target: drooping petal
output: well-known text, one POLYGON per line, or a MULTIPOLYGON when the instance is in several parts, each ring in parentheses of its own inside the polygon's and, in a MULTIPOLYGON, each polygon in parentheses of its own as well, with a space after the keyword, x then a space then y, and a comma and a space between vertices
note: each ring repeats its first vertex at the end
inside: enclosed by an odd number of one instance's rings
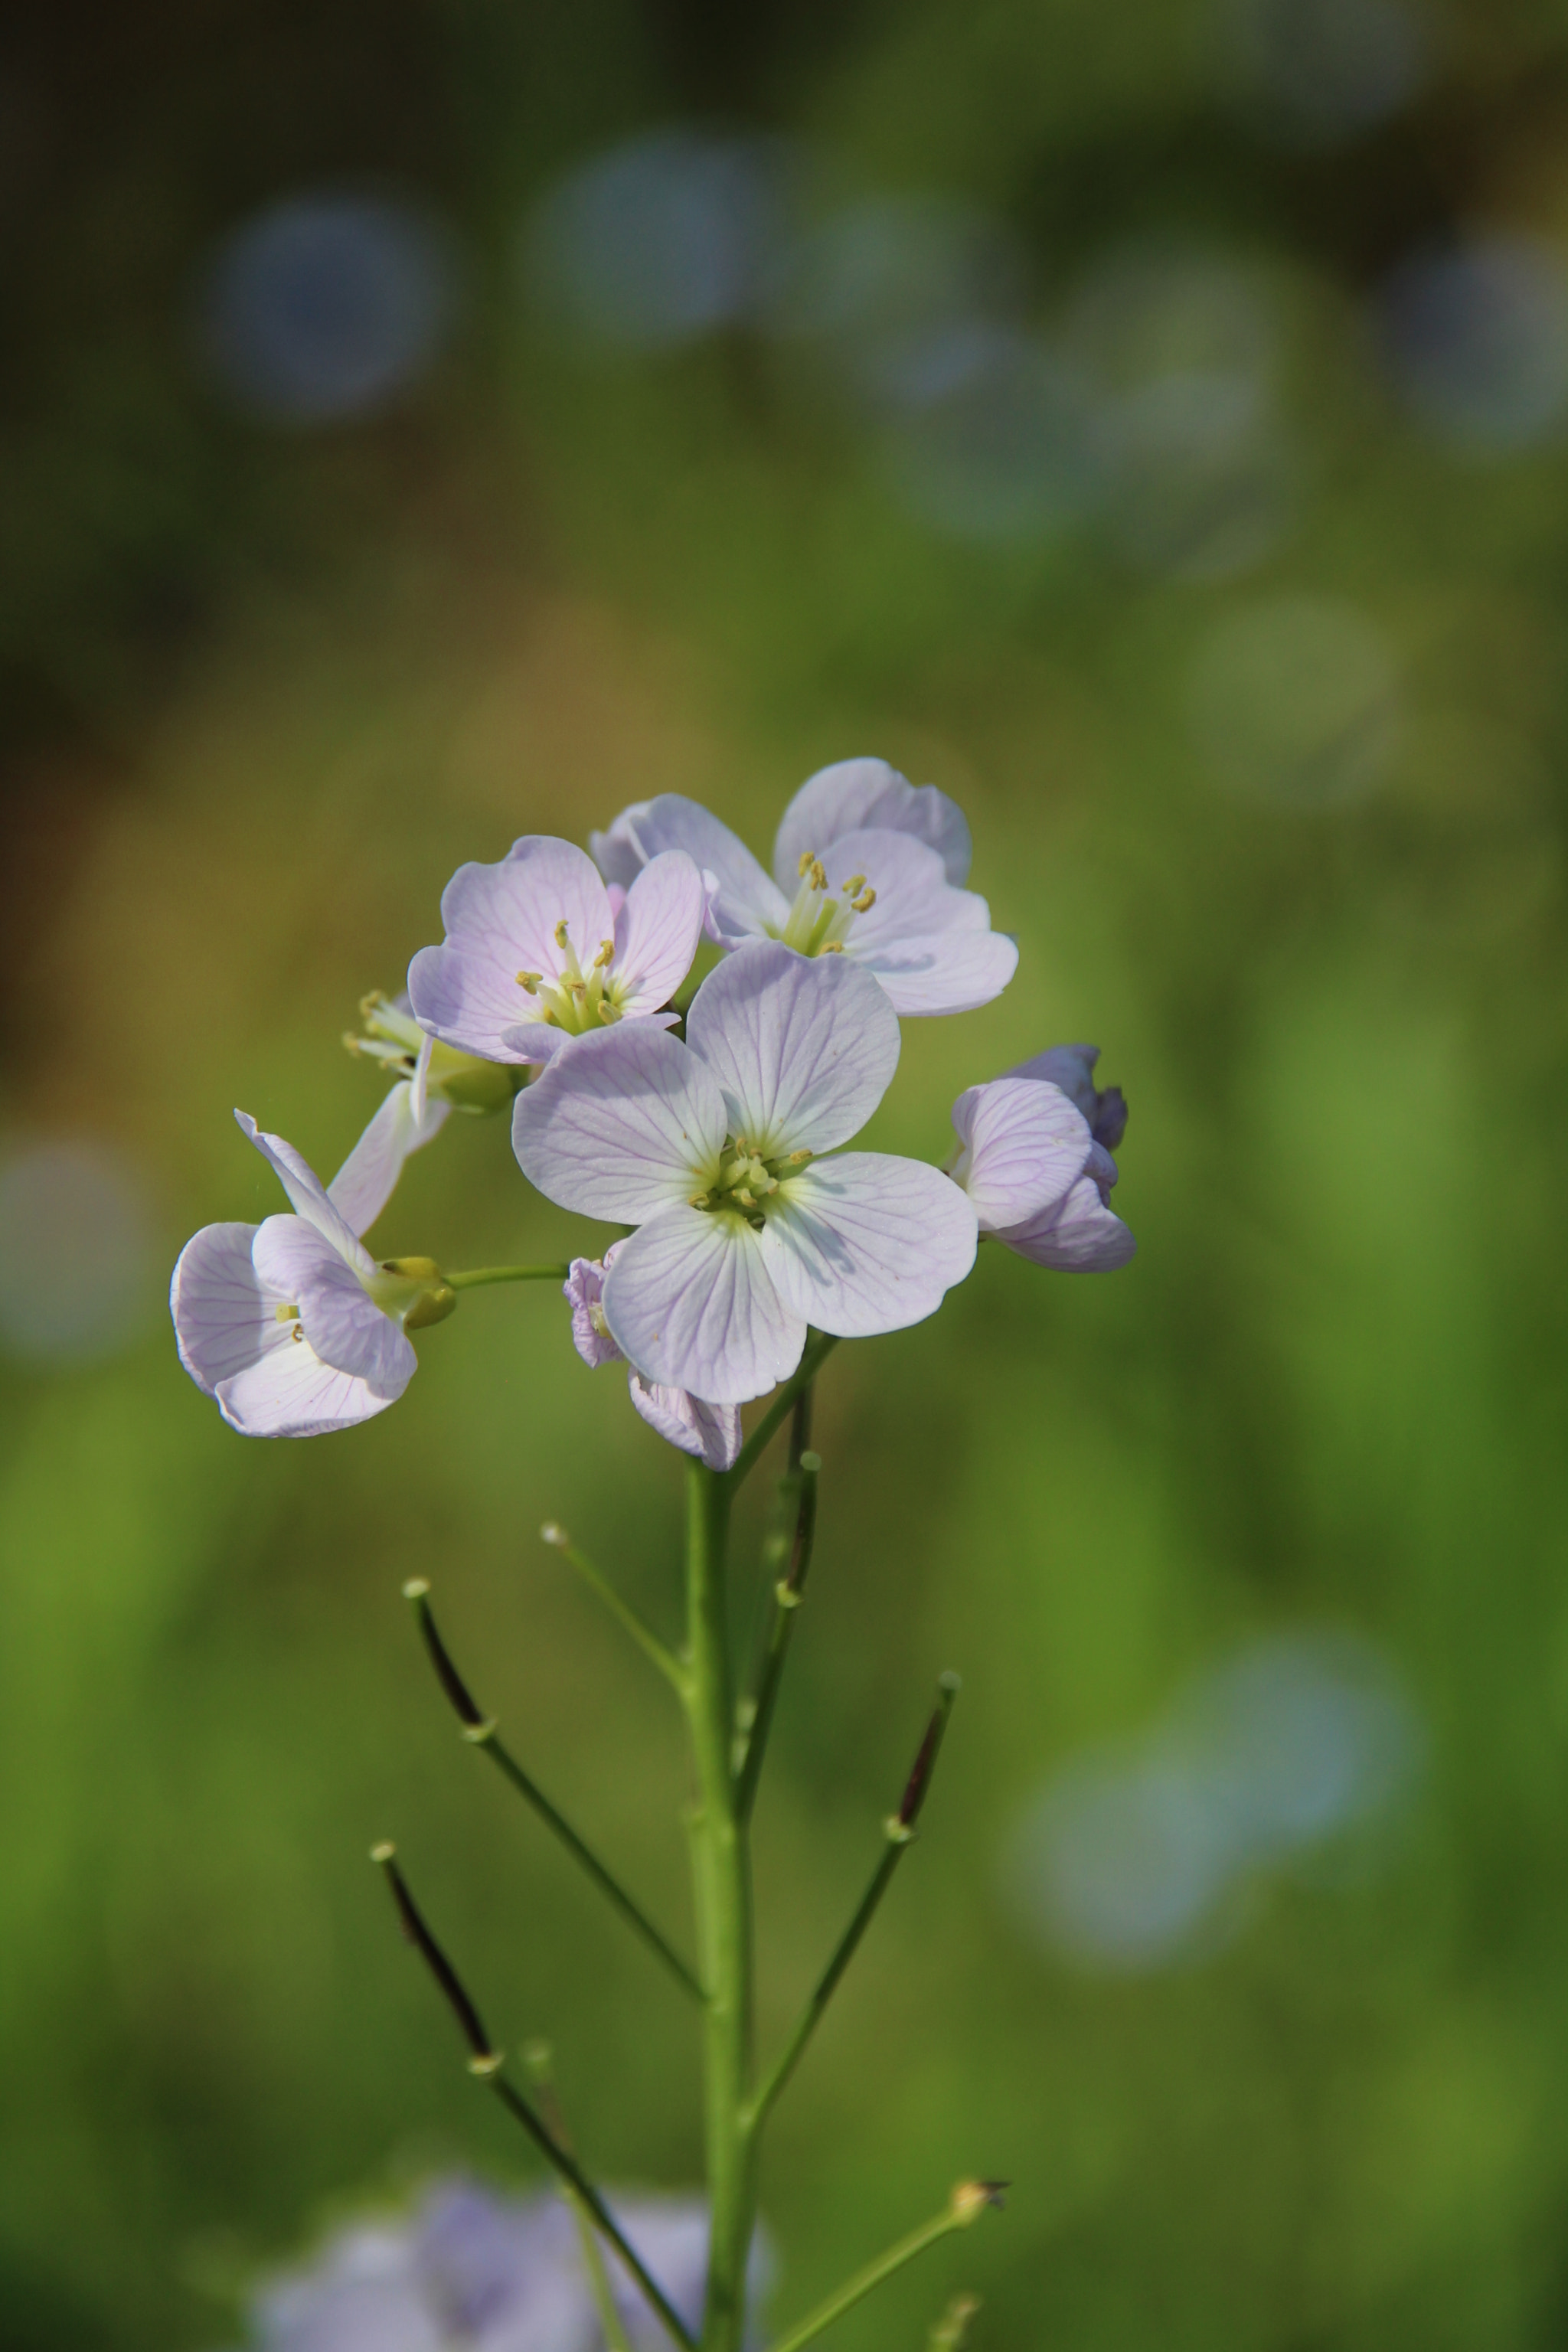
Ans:
POLYGON ((742 1441, 742 1424, 739 1406, 712 1404, 694 1397, 685 1391, 649 1383, 633 1367, 628 1373, 629 1392, 635 1408, 648 1425, 668 1442, 717 1471, 728 1471, 738 1456, 742 1441))
POLYGON ((516 971, 539 967, 511 966, 461 945, 446 943, 425 947, 415 955, 408 969, 408 992, 417 1017, 431 1036, 458 1050, 495 1062, 523 1063, 546 1058, 560 1034, 546 1027, 539 1003, 519 984, 516 971))
POLYGON ((838 1336, 864 1336, 905 1328, 935 1311, 947 1289, 971 1271, 978 1232, 973 1206, 956 1183, 924 1162, 879 1154, 847 1153, 816 1163, 783 1188, 787 1197, 771 1210, 760 1242, 779 1296, 805 1321, 838 1336))
POLYGON ((1099 1047, 1079 1044, 1049 1049, 1017 1066, 1006 1075, 1058 1086, 1075 1103, 1088 1122, 1096 1141, 1112 1153, 1121 1143, 1127 1125, 1128 1107, 1121 1087, 1098 1088, 1092 1076, 1100 1056, 1099 1047))
POLYGON ((805 959, 777 941, 743 945, 716 968, 699 989, 687 1019, 687 1041, 714 1076, 724 1095, 731 1132, 767 1157, 778 1151, 831 1150, 858 1131, 878 1106, 896 1069, 900 1044, 898 1018, 885 992, 846 954, 805 959))
POLYGON ((221 1382, 215 1392, 224 1417, 239 1433, 259 1437, 309 1437, 353 1426, 385 1410, 395 1397, 374 1392, 363 1381, 323 1364, 306 1341, 290 1338, 294 1327, 276 1326, 278 1336, 258 1361, 221 1382))
POLYGON ((405 1158, 433 1139, 445 1122, 450 1106, 426 1097, 423 1119, 416 1114, 414 1081, 401 1080, 392 1087, 335 1177, 327 1187, 328 1197, 356 1235, 363 1235, 383 1210, 396 1186, 405 1158))
POLYGON ((640 866, 667 850, 682 850, 718 884, 711 912, 716 935, 727 945, 782 929, 789 904, 743 843, 704 806, 682 794, 663 794, 629 807, 615 820, 608 835, 593 835, 595 856, 608 855, 617 881, 626 877, 628 846, 640 866))
POLYGON ((276 1331, 276 1296, 264 1292, 253 1266, 251 1250, 257 1227, 230 1222, 204 1227, 184 1248, 174 1268, 169 1298, 180 1360, 196 1384, 211 1397, 219 1382, 259 1360, 270 1333, 276 1331))
POLYGON ((773 877, 786 895, 793 896, 803 855, 824 856, 830 846, 850 833, 869 827, 908 834, 934 849, 942 858, 947 880, 956 887, 966 882, 973 856, 968 824, 957 804, 933 786, 914 787, 889 763, 872 757, 838 761, 816 772, 800 788, 786 809, 775 840, 773 877))
POLYGON ((613 937, 614 919, 601 876, 589 856, 574 843, 550 836, 524 836, 495 865, 470 863, 459 868, 442 894, 441 912, 448 943, 499 964, 510 975, 521 969, 556 977, 564 969, 563 951, 556 939, 557 927, 564 920, 572 948, 586 970, 604 940, 613 937))
POLYGON ((1110 1271, 1122 1266, 1133 1256, 1137 1244, 1130 1229, 1109 1207, 1101 1183, 1091 1168, 1075 1182, 1063 1201, 1032 1219, 998 1234, 996 1237, 1015 1252, 1038 1265, 1062 1271, 1110 1271))
POLYGON ((615 922, 615 956, 613 969, 616 982, 631 992, 619 998, 624 1012, 630 1015, 654 1012, 667 1003, 690 969, 702 931, 707 908, 707 892, 700 871, 684 852, 666 851, 654 857, 632 883, 615 922))
POLYGON ((237 1109, 235 1115, 241 1130, 275 1170, 297 1213, 318 1230, 347 1265, 365 1274, 374 1270, 374 1263, 339 1208, 331 1201, 320 1180, 294 1147, 278 1135, 262 1130, 249 1115, 237 1109))
POLYGON ((402 1393, 417 1365, 414 1349, 397 1324, 376 1306, 354 1273, 306 1220, 280 1215, 267 1220, 258 1231, 251 1254, 260 1281, 284 1300, 298 1306, 304 1336, 316 1355, 333 1369, 363 1381, 374 1393, 392 1399, 402 1393))
POLYGON ((580 1257, 572 1260, 563 1293, 571 1309, 574 1344, 584 1361, 591 1370, 622 1359, 622 1351, 610 1335, 603 1316, 602 1300, 606 1262, 580 1257))
POLYGON ((709 1182, 726 1134, 724 1106, 716 1080, 696 1055, 650 1022, 632 1022, 566 1043, 514 1104, 512 1137, 515 1153, 528 1180, 559 1205, 604 1219, 637 1223, 686 1199, 709 1182))
POLYGON ((1082 1111, 1058 1086, 1010 1076, 967 1090, 953 1106, 952 1123, 963 1149, 952 1174, 973 1202, 983 1232, 996 1233, 1037 1218, 1058 1208, 1085 1171, 1094 1144, 1082 1111))
POLYGON ((667 1210, 626 1241, 606 1277, 603 1305, 612 1332, 627 1357, 650 1384, 684 1389, 717 1403, 736 1404, 763 1393, 795 1369, 805 1344, 805 1321, 781 1300, 763 1260, 758 1235, 737 1217, 698 1211, 683 1203, 667 1210))

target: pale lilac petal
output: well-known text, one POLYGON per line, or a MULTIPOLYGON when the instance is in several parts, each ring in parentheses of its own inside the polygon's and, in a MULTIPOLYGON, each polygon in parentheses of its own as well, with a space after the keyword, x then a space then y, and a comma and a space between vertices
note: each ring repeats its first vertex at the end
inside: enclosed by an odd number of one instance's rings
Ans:
POLYGON ((719 1473, 730 1469, 738 1455, 742 1437, 739 1406, 711 1404, 677 1389, 649 1383, 633 1368, 628 1371, 628 1387, 633 1405, 647 1423, 669 1443, 719 1473))
POLYGON ((314 1353, 333 1369, 363 1381, 374 1393, 391 1399, 400 1395, 416 1368, 416 1351, 397 1324, 381 1310, 330 1244, 303 1219, 280 1215, 267 1220, 257 1233, 251 1255, 259 1279, 281 1299, 299 1306, 300 1325, 314 1353))
POLYGON ((1128 1108, 1121 1087, 1099 1089, 1094 1083, 1093 1071, 1100 1056, 1098 1046, 1078 1044, 1050 1049, 1016 1066, 1008 1076, 1057 1085, 1077 1105, 1088 1122, 1096 1141, 1112 1152, 1121 1143, 1127 1124, 1128 1108))
POLYGON ((381 1213, 395 1190, 406 1157, 434 1138, 447 1119, 449 1105, 426 1098, 424 1119, 415 1115, 415 1082, 404 1079, 392 1087, 327 1190, 328 1197, 356 1235, 363 1235, 381 1213))
POLYGON ((416 1125, 421 1129, 425 1126, 428 1104, 428 1087, 431 1066, 436 1041, 432 1033, 423 1032, 417 1051, 411 1084, 409 1109, 416 1125))
POLYGON ((372 1272, 374 1264, 342 1213, 328 1197, 327 1191, 300 1153, 281 1137, 260 1129, 254 1119, 237 1108, 234 1114, 242 1131, 275 1170, 296 1212, 326 1238, 346 1264, 363 1272, 372 1272))
POLYGON ((969 829, 958 805, 933 786, 915 787, 887 762, 871 757, 841 761, 819 771, 801 787, 786 809, 775 839, 773 877, 786 895, 793 897, 802 855, 825 856, 830 846, 850 833, 869 828, 907 833, 934 849, 942 858, 948 882, 961 887, 967 879, 973 855, 969 829))
POLYGON ((1018 951, 1016 942, 1004 934, 982 930, 949 931, 922 938, 901 938, 879 948, 862 950, 853 940, 847 952, 876 977, 898 1013, 905 1017, 942 1015, 975 1010, 994 1001, 1008 984, 1017 966, 1018 951))
POLYGON ((785 1202, 771 1210, 759 1242, 779 1297, 805 1320, 839 1337, 864 1336, 905 1328, 933 1313, 947 1290, 971 1271, 977 1244, 976 1218, 968 1198, 952 1180, 924 1162, 879 1154, 846 1153, 815 1164, 787 1184, 785 1202))
POLYGON ((642 870, 627 892, 615 926, 615 977, 626 993, 619 999, 626 1015, 651 1013, 666 1004, 689 972, 701 936, 709 898, 700 868, 682 852, 661 852, 642 870))
POLYGON ((1094 1146, 1084 1114, 1058 1086, 1014 1076, 968 1089, 952 1107, 952 1124, 963 1148, 952 1175, 972 1199, 983 1232, 997 1233, 1058 1210, 1084 1172, 1094 1146))
POLYGON ((645 861, 629 832, 626 830, 625 815, 616 818, 606 831, 591 830, 588 837, 590 853, 612 893, 618 888, 624 895, 635 879, 645 861))
POLYGON ((698 990, 686 1022, 689 1045, 713 1073, 725 1097, 731 1132, 762 1153, 830 1150, 858 1132, 877 1108, 896 1069, 900 1043, 897 1016, 885 992, 846 955, 805 959, 776 941, 749 943, 720 963, 698 990))
POLYGON ((996 1234, 1005 1245, 1038 1265, 1064 1271, 1108 1271, 1123 1265, 1133 1256, 1137 1244, 1130 1229, 1109 1207, 1092 1168, 1076 1181, 1064 1201, 1032 1220, 996 1234))
POLYGON ((470 946, 447 943, 422 948, 412 960, 408 972, 409 993, 416 1017, 432 1036, 461 1051, 495 1062, 516 1063, 546 1059, 562 1034, 547 1027, 538 1001, 522 989, 515 975, 520 969, 539 970, 540 966, 510 965, 475 951, 470 946))
POLYGON ((579 1257, 572 1260, 563 1291, 571 1309, 574 1344, 584 1361, 591 1370, 622 1359, 622 1353, 604 1321, 602 1303, 605 1262, 579 1257))
POLYGON ((705 807, 684 795, 664 794, 627 808, 615 820, 608 836, 595 835, 595 855, 610 854, 616 881, 627 880, 626 854, 629 846, 640 866, 668 850, 683 850, 699 868, 711 875, 718 885, 711 913, 716 936, 728 945, 783 929, 789 903, 742 841, 705 807))
POLYGON ((610 1329, 632 1363, 651 1385, 681 1388, 721 1404, 739 1403, 764 1393, 795 1369, 805 1344, 806 1322, 781 1301, 763 1261, 758 1234, 735 1217, 701 1212, 683 1204, 668 1210, 625 1241, 605 1281, 604 1305, 610 1329))
POLYGON ((724 1103, 711 1072, 685 1045, 649 1022, 635 1022, 568 1042, 515 1101, 512 1133, 515 1154, 528 1180, 558 1205, 607 1220, 636 1223, 687 1199, 711 1181, 725 1136, 724 1103))
MULTIPOLYGON (((529 1028, 519 1027, 504 1032, 501 1043, 506 1051, 496 1057, 528 1063, 539 1067, 552 1060, 565 1045, 574 1042, 573 1034, 554 1025, 538 1023, 529 1028)), ((677 1026, 682 1017, 677 1012, 664 1012, 636 1014, 638 1024, 667 1030, 677 1026)))
POLYGON ((510 975, 521 969, 557 977, 564 968, 563 954, 554 934, 564 919, 572 946, 586 970, 605 939, 613 937, 614 919, 602 877, 590 856, 574 844, 551 836, 526 836, 516 842, 506 858, 493 865, 469 864, 458 869, 441 897, 441 913, 448 943, 500 965, 510 975))
POLYGON ((305 1340, 292 1340, 290 1333, 299 1327, 277 1326, 278 1338, 258 1362, 219 1383, 216 1395, 225 1419, 242 1434, 259 1437, 307 1437, 353 1426, 384 1411, 395 1399, 374 1392, 363 1381, 323 1364, 305 1340))
POLYGON ((240 1223, 217 1223, 200 1230, 181 1253, 171 1281, 170 1304, 181 1361, 199 1387, 211 1397, 219 1382, 259 1360, 269 1335, 276 1331, 276 1296, 265 1292, 253 1267, 251 1249, 257 1227, 240 1223))

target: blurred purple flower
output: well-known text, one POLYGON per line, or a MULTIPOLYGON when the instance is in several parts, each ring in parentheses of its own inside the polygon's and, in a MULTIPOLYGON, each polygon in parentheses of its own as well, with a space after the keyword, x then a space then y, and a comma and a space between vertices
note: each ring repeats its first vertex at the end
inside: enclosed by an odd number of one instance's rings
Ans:
POLYGON ((1136 1249, 1133 1235, 1108 1204, 1118 1173, 1108 1145, 1120 1140, 1127 1121, 1126 1104, 1120 1089, 1097 1090, 1091 1076, 1099 1048, 1071 1045, 1049 1050, 1003 1078, 968 1089, 954 1105, 952 1119, 962 1148, 949 1172, 969 1196, 982 1232, 1039 1265, 1068 1271, 1112 1270, 1127 1263, 1136 1249))

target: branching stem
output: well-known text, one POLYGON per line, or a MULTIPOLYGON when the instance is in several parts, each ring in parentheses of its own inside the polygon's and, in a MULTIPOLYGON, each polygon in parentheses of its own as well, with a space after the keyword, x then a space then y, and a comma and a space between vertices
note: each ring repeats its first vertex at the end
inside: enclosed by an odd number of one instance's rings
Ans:
POLYGON ((955 2189, 946 2209, 904 2238, 840 2287, 801 2323, 775 2342, 771 2352, 797 2352, 913 2258, 952 2232, 968 2228, 986 2207, 1002 2202, 999 2183, 963 2183, 955 2189))
POLYGON ((797 1370, 783 1386, 741 1450, 732 1467, 723 1475, 731 1492, 739 1488, 785 1417, 791 1412, 799 1395, 809 1387, 830 1353, 838 1343, 836 1335, 814 1331, 810 1336, 797 1370))
POLYGON ((571 1271, 567 1263, 476 1268, 444 1275, 443 1279, 451 1289, 458 1290, 509 1283, 553 1280, 564 1282, 571 1271))
POLYGON ((576 1573, 616 1618, 624 1630, 670 1684, 683 1702, 689 1696, 688 1670, 638 1613, 559 1524, 548 1520, 541 1529, 542 1539, 561 1552, 576 1573))

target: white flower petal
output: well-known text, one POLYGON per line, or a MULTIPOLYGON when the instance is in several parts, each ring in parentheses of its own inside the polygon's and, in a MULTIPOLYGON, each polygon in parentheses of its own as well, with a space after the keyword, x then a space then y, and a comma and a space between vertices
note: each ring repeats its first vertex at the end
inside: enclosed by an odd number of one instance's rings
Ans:
POLYGON ((552 1039, 560 1035, 545 1027, 539 1001, 522 989, 515 975, 520 969, 537 970, 539 966, 508 965, 463 945, 446 943, 420 949, 409 964, 408 987, 416 1015, 431 1036, 460 1050, 494 1062, 517 1063, 546 1058, 552 1039))
POLYGON ((806 1321, 838 1336, 864 1336, 904 1328, 933 1313, 946 1291, 973 1265, 977 1237, 974 1211, 960 1187, 927 1163, 879 1154, 840 1154, 807 1168, 784 1188, 786 1199, 770 1211, 760 1244, 780 1297, 806 1321))
POLYGON ((964 1149, 953 1174, 972 1200, 983 1232, 997 1233, 1056 1212, 1084 1172, 1093 1147, 1089 1125, 1081 1111, 1058 1085, 1011 1076, 967 1090, 953 1106, 952 1125, 964 1149))
POLYGON ((632 992, 619 999, 627 1015, 651 1013, 666 1004, 690 970, 706 917, 708 895, 700 869, 683 852, 668 851, 655 856, 632 883, 616 920, 614 975, 620 986, 632 992))
POLYGON ((669 1443, 718 1472, 728 1470, 738 1456, 742 1441, 742 1422, 738 1405, 713 1405, 681 1390, 648 1383, 634 1368, 628 1371, 628 1387, 633 1405, 647 1423, 669 1443))
POLYGON ((512 1136, 515 1153, 528 1180, 558 1205, 609 1220, 636 1223, 689 1196, 710 1181, 725 1137, 724 1106, 718 1086, 705 1065, 682 1044, 650 1022, 637 1021, 566 1043, 514 1103, 512 1136))
POLYGON ((624 879, 628 845, 642 866, 665 850, 682 850, 718 884, 711 915, 716 934, 727 944, 782 929, 789 904, 743 843, 704 806, 682 794, 664 794, 627 808, 615 820, 608 836, 595 835, 595 856, 610 855, 616 881, 624 879))
POLYGON ((897 1017, 885 992, 846 955, 805 959, 776 941, 748 943, 719 964, 700 987, 686 1022, 689 1045, 712 1072, 724 1094, 731 1132, 763 1153, 830 1150, 858 1132, 879 1104, 898 1063, 900 1041, 897 1017))
POLYGON ((938 851, 949 883, 962 887, 968 876, 973 855, 969 829, 958 805, 933 786, 915 787, 886 761, 869 757, 837 762, 816 772, 799 789, 785 812, 776 836, 773 865, 774 877, 786 895, 793 897, 802 855, 824 856, 830 846, 850 833, 869 827, 909 834, 938 851))
MULTIPOLYGON (((435 1136, 445 1122, 450 1107, 443 1101, 426 1099, 423 1120, 415 1114, 415 1081, 401 1080, 392 1087, 327 1190, 328 1198, 357 1235, 363 1235, 384 1209, 396 1185, 405 1159, 435 1136)), ((425 1045, 428 1048, 434 1041, 426 1035, 425 1045)))
POLYGON ((602 877, 588 855, 574 843, 550 836, 525 836, 515 842, 506 858, 493 865, 469 864, 460 867, 442 894, 441 912, 448 943, 497 964, 510 975, 522 968, 556 977, 564 968, 563 952, 554 934, 563 919, 573 947, 585 970, 605 938, 613 937, 614 919, 602 877))
POLYGON ((363 1381, 373 1392, 390 1400, 401 1394, 416 1367, 416 1351, 396 1323, 375 1305, 358 1278, 311 1225, 303 1219, 281 1215, 268 1219, 258 1231, 251 1254, 259 1280, 283 1300, 297 1305, 307 1342, 326 1365, 363 1381))
POLYGON ((898 1013, 905 1017, 945 1015, 977 1009, 995 1000, 1012 979, 1019 957, 1016 942, 1003 934, 984 930, 948 931, 922 938, 900 938, 883 946, 861 948, 852 939, 847 953, 876 977, 898 1013))
POLYGON ((171 1280, 170 1303, 181 1361, 199 1387, 211 1397, 221 1381, 258 1360, 276 1326, 276 1297, 263 1290, 252 1264, 251 1249, 257 1227, 230 1222, 203 1228, 182 1251, 171 1280))
POLYGON ((1097 1146, 1088 1167, 1062 1199, 1029 1219, 997 1233, 996 1238, 1031 1262, 1060 1271, 1110 1271, 1127 1264, 1136 1252, 1136 1242, 1129 1227, 1108 1205, 1108 1192, 1115 1179, 1114 1162, 1097 1146))
POLYGON ((295 1210, 326 1238, 346 1264, 364 1273, 373 1271, 374 1263, 339 1209, 333 1204, 318 1177, 292 1145, 278 1135, 263 1131, 250 1116, 237 1109, 235 1115, 241 1130, 275 1170, 295 1210))
POLYGON ((805 1345, 805 1321, 783 1304, 766 1270, 756 1234, 736 1217, 700 1212, 683 1204, 666 1211, 624 1242, 605 1280, 604 1305, 611 1330, 626 1354, 650 1384, 687 1390, 718 1403, 738 1403, 764 1393, 795 1369, 805 1345))
POLYGON ((224 1418, 242 1434, 259 1437, 307 1437, 353 1426, 384 1411, 395 1398, 373 1392, 364 1381, 323 1364, 305 1340, 291 1341, 289 1328, 278 1326, 279 1339, 257 1363, 220 1383, 216 1392, 224 1418))
POLYGON ((596 1370, 605 1363, 622 1360, 622 1352, 606 1329, 601 1329, 602 1314, 596 1321, 595 1310, 601 1307, 605 1267, 605 1262, 580 1257, 572 1260, 563 1291, 571 1309, 574 1344, 585 1365, 596 1370))

